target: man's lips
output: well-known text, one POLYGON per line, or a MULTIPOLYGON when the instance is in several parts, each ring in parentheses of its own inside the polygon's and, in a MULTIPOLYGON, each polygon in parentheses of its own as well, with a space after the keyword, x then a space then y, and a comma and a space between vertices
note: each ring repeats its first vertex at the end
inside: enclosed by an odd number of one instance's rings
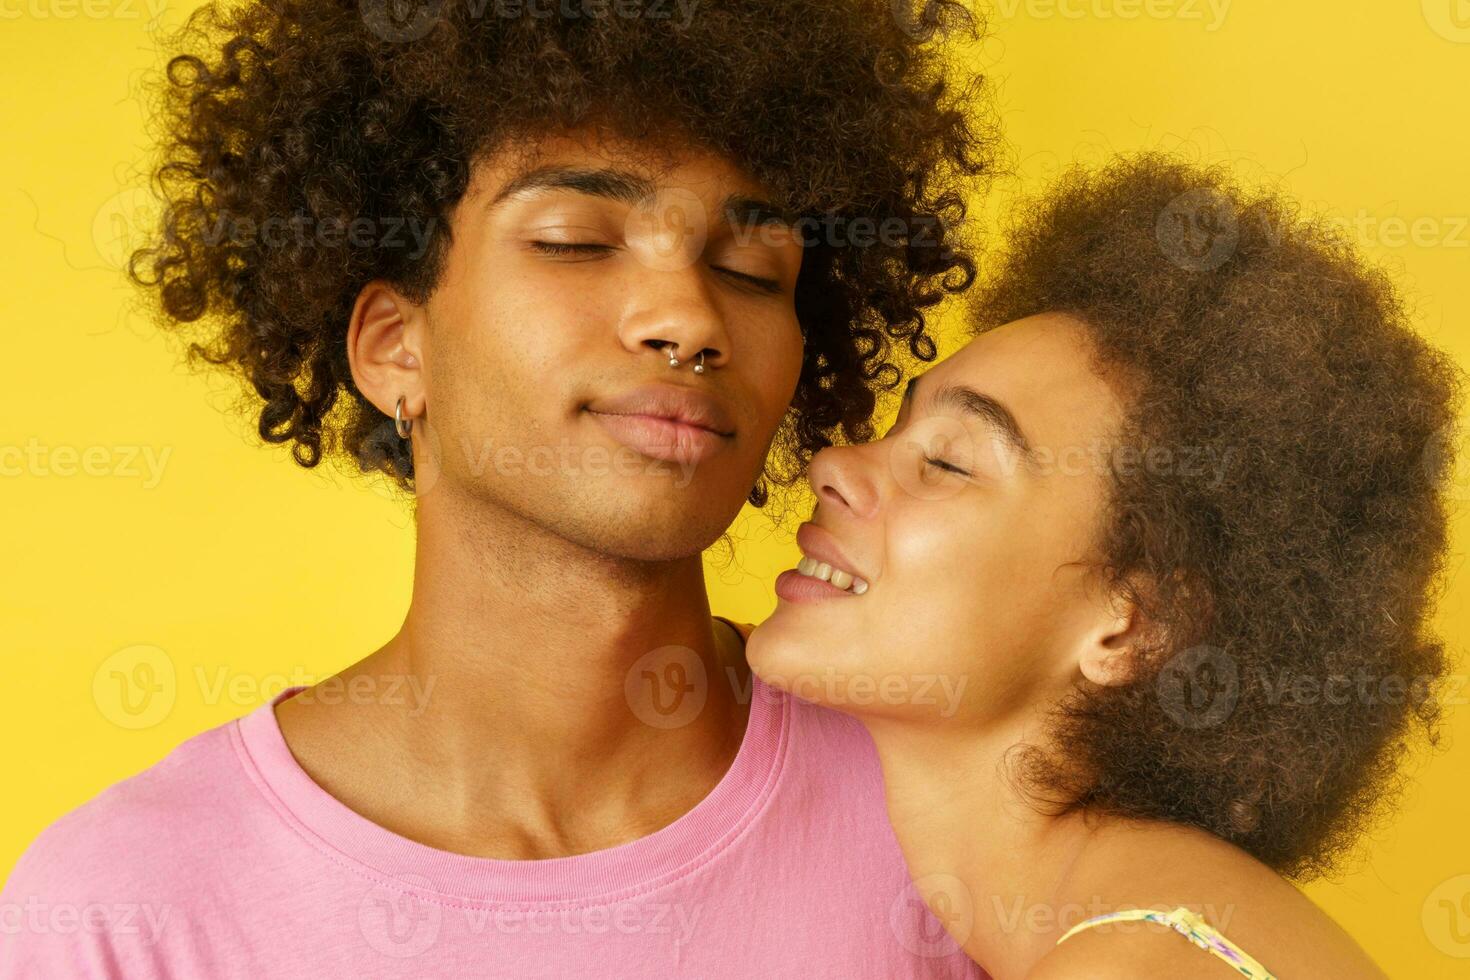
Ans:
POLYGON ((683 464, 694 464, 707 459, 730 441, 729 437, 718 434, 707 429, 654 416, 605 414, 588 410, 589 414, 599 422, 618 442, 648 457, 683 464))
POLYGON ((641 416, 699 428, 721 436, 732 436, 735 428, 731 414, 720 399, 706 392, 685 386, 665 384, 648 384, 605 397, 600 397, 588 403, 586 409, 600 415, 641 416))
POLYGON ((617 441, 648 457, 684 464, 693 464, 705 460, 732 441, 734 432, 731 415, 718 399, 707 393, 683 386, 651 384, 592 401, 585 408, 617 441))

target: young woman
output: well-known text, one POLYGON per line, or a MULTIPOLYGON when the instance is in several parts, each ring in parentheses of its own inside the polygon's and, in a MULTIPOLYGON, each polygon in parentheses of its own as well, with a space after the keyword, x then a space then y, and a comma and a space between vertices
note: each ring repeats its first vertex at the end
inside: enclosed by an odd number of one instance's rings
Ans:
POLYGON ((1145 155, 1070 176, 1022 215, 1008 259, 979 295, 973 340, 910 384, 894 425, 876 442, 823 449, 809 471, 818 505, 797 535, 804 559, 777 579, 778 609, 748 640, 749 664, 767 683, 856 716, 870 732, 883 769, 888 809, 917 890, 957 945, 997 978, 1381 977, 1356 943, 1291 884, 1329 869, 1393 787, 1401 748, 1435 724, 1434 687, 1446 667, 1441 643, 1429 632, 1430 594, 1446 541, 1442 441, 1454 419, 1458 381, 1451 363, 1413 334, 1391 287, 1320 220, 1301 220, 1286 201, 1240 190, 1222 173, 1145 155))

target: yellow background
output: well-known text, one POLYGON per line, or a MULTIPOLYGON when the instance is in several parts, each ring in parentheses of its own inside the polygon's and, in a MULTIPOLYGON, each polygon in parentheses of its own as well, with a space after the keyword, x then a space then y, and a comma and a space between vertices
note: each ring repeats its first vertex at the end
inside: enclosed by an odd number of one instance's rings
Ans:
MULTIPOLYGON (((39 451, 43 462, 0 477, 4 522, 0 588, 4 769, 9 804, 0 812, 0 871, 53 819, 119 779, 150 765, 186 737, 246 712, 285 684, 327 675, 376 646, 401 623, 411 581, 412 525, 383 491, 327 470, 301 471, 278 449, 257 447, 250 424, 223 414, 234 389, 179 369, 173 351, 126 307, 132 296, 117 268, 131 228, 136 227, 147 147, 139 73, 154 66, 153 28, 177 26, 188 8, 165 0, 0 0, 0 91, 4 91, 0 240, 5 242, 0 444, 39 451), (153 682, 162 694, 133 716, 110 686, 114 668, 153 682), (150 477, 145 453, 163 461, 161 480, 150 477)), ((985 209, 993 213, 1070 162, 1135 148, 1179 148, 1203 160, 1226 160, 1343 219, 1366 250, 1398 272, 1425 334, 1470 366, 1470 131, 1463 118, 1470 83, 1470 2, 1461 0, 1060 0, 997 0, 982 56, 997 86, 1015 177, 998 183, 985 209)), ((1458 686, 1448 720, 1449 749, 1422 763, 1400 814, 1375 834, 1347 876, 1308 889, 1394 977, 1470 977, 1470 688, 1458 686)), ((733 528, 742 544, 735 564, 707 566, 715 611, 756 622, 773 606, 772 578, 796 558, 793 545, 748 508, 733 528)), ((1462 568, 1469 526, 1461 519, 1441 616, 1463 679, 1467 587, 1462 568)))

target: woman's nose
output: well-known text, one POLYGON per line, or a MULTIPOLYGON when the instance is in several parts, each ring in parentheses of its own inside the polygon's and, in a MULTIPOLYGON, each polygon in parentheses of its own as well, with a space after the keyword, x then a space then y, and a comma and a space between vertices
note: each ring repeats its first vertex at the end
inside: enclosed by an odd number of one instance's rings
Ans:
POLYGON ((810 463, 808 479, 819 506, 842 511, 863 519, 871 517, 877 508, 879 492, 872 474, 871 446, 828 446, 817 452, 810 463))

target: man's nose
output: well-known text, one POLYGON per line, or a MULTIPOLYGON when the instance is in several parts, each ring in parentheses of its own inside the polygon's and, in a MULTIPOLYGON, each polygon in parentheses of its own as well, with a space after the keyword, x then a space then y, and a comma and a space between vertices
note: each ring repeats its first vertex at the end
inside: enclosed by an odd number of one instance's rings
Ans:
POLYGON ((695 362, 698 355, 703 353, 702 363, 706 371, 725 366, 732 354, 730 340, 722 311, 704 273, 702 261, 697 259, 682 269, 638 269, 631 300, 620 327, 620 339, 627 350, 637 353, 653 348, 678 360, 681 365, 695 362))

